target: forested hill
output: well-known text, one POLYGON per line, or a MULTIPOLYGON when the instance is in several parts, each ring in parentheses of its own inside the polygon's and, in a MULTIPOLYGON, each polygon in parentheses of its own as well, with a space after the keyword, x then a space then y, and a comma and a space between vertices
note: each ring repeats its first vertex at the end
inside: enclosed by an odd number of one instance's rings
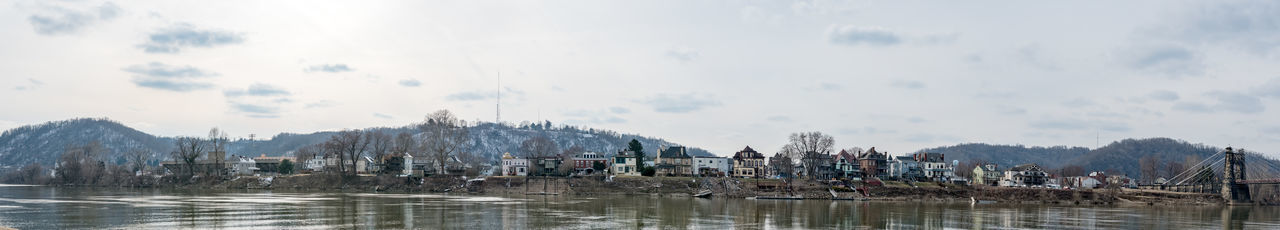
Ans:
MULTIPOLYGON (((81 118, 19 127, 4 132, 0 137, 0 172, 32 163, 39 163, 47 166, 53 164, 68 146, 86 144, 98 140, 106 149, 104 159, 113 163, 124 162, 123 153, 135 149, 149 150, 156 161, 166 159, 173 148, 173 138, 153 136, 105 118, 97 119, 81 118)), ((595 129, 566 126, 553 126, 548 122, 534 125, 511 126, 492 123, 481 123, 471 127, 472 144, 469 151, 495 160, 504 152, 517 153, 516 149, 524 140, 540 135, 545 135, 560 145, 562 149, 577 145, 589 151, 611 153, 626 146, 626 142, 634 138, 640 141, 651 156, 662 145, 677 145, 662 139, 595 129)), ((237 139, 228 144, 228 155, 269 156, 284 156, 301 147, 326 141, 336 132, 324 131, 304 134, 283 133, 267 139, 259 140, 237 139)), ((407 132, 417 134, 418 130, 411 125, 400 127, 379 127, 366 130, 380 130, 392 135, 407 132)), ((690 154, 700 156, 710 156, 710 152, 697 148, 689 147, 690 154)))
POLYGON ((947 161, 957 160, 961 162, 982 161, 999 165, 1003 167, 1027 163, 1036 163, 1045 168, 1059 168, 1069 161, 1088 153, 1090 149, 1083 147, 1068 147, 1064 146, 1046 147, 1028 147, 1020 145, 996 145, 975 143, 933 148, 920 150, 920 152, 930 152, 943 153, 947 161))
MULTIPOLYGON (((1114 142, 1100 148, 1091 150, 1083 147, 1028 147, 1017 145, 964 144, 953 146, 925 149, 919 151, 944 153, 947 160, 959 160, 962 164, 972 162, 986 162, 998 164, 1003 168, 1026 163, 1035 163, 1048 170, 1053 170, 1067 166, 1079 166, 1086 171, 1102 171, 1127 175, 1139 179, 1143 173, 1141 160, 1145 157, 1155 160, 1155 170, 1148 169, 1157 177, 1168 177, 1170 164, 1187 167, 1222 150, 1224 148, 1190 143, 1185 141, 1168 138, 1148 138, 1146 139, 1126 139, 1114 142)), ((1256 153, 1249 153, 1249 161, 1266 161, 1274 165, 1280 162, 1256 153)))
POLYGON ((124 160, 121 153, 134 149, 147 149, 159 153, 167 153, 169 148, 173 146, 171 139, 157 137, 125 126, 119 123, 105 119, 82 118, 60 121, 48 122, 43 124, 24 126, 8 130, 0 135, 0 167, 10 166, 18 167, 37 162, 47 166, 52 164, 68 146, 85 144, 94 141, 99 141, 111 153, 106 160, 113 162, 124 160))

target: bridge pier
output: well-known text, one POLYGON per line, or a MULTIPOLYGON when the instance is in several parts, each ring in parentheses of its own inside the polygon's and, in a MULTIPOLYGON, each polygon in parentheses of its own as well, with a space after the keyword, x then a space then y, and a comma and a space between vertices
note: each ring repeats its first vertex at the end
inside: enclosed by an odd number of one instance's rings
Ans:
POLYGON ((1252 201, 1248 184, 1240 183, 1241 180, 1246 180, 1245 169, 1245 157, 1243 153, 1235 153, 1231 147, 1227 147, 1223 157, 1225 157, 1223 171, 1224 177, 1221 191, 1224 201, 1231 205, 1243 205, 1250 204, 1252 201))

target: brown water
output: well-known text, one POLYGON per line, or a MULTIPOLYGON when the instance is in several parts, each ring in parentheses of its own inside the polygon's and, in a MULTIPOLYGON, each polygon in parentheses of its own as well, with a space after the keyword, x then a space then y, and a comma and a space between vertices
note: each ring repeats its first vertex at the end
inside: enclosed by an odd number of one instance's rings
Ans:
POLYGON ((11 186, 0 185, 0 225, 21 229, 112 228, 139 229, 211 228, 320 229, 330 228, 423 229, 619 229, 642 228, 675 229, 856 229, 860 228, 923 229, 955 228, 964 229, 1012 228, 1017 229, 1088 229, 1107 228, 1130 229, 1280 229, 1280 207, 1235 207, 1203 206, 1169 207, 1085 207, 1042 205, 971 205, 967 203, 831 201, 819 200, 792 201, 642 196, 616 196, 594 197, 555 196, 506 197, 379 193, 297 193, 262 191, 224 192, 11 186))

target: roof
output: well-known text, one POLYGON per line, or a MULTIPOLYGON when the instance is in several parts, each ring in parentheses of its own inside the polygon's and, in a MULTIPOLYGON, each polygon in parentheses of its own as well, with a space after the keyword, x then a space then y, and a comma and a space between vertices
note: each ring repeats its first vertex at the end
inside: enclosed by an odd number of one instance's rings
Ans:
POLYGON ((864 152, 857 157, 860 159, 873 158, 882 159, 886 158, 885 154, 880 152, 876 151, 875 147, 871 147, 870 149, 864 152))
POLYGON ((857 159, 852 156, 854 155, 849 153, 845 150, 841 150, 841 151, 833 156, 833 159, 838 162, 851 163, 857 159))
POLYGON ((735 154, 732 158, 736 160, 747 158, 754 159, 762 159, 766 157, 762 154, 754 150, 748 146, 746 146, 743 150, 736 153, 735 154))
POLYGON ((1033 171, 1031 170, 1038 171, 1042 171, 1040 167, 1033 163, 1029 163, 1031 164, 1023 164, 1015 166, 1009 169, 1009 171, 1033 171))
POLYGON ((673 146, 659 151, 659 158, 691 158, 686 152, 685 147, 679 146, 673 146))

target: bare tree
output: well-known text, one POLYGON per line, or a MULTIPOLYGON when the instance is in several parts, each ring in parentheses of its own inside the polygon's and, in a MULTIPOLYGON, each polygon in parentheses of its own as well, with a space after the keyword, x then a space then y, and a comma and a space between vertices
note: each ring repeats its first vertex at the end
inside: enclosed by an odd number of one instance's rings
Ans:
POLYGON ((559 170, 561 174, 569 174, 575 172, 576 167, 574 159, 575 156, 586 152, 586 149, 578 145, 575 145, 571 147, 564 150, 561 154, 563 164, 561 166, 559 170))
MULTIPOLYGON (((314 158, 317 156, 325 157, 323 143, 316 144, 308 145, 301 147, 294 152, 296 162, 294 163, 305 166, 307 162, 314 158)), ((300 169, 304 167, 295 167, 300 169)))
POLYGON ((100 142, 94 141, 84 145, 78 145, 68 146, 59 160, 59 167, 56 176, 64 183, 77 183, 90 184, 95 182, 105 171, 101 156, 107 151, 100 142))
POLYGON ((1069 165, 1065 166, 1061 169, 1060 170, 1059 174, 1062 176, 1072 177, 1073 176, 1084 176, 1087 174, 1082 166, 1076 165, 1072 164, 1074 165, 1069 165))
POLYGON ((1160 167, 1159 162, 1160 162, 1159 158, 1153 155, 1148 155, 1140 158, 1140 170, 1142 181, 1148 183, 1152 183, 1156 178, 1160 167))
POLYGON ((415 141, 413 135, 407 132, 396 134, 391 152, 398 154, 408 154, 416 150, 417 146, 417 141, 415 141))
POLYGON ((140 148, 135 148, 125 153, 126 159, 129 163, 130 169, 134 172, 145 171, 146 169, 147 163, 150 159, 152 152, 148 150, 140 148))
POLYGON ((366 152, 369 145, 363 137, 363 132, 358 130, 344 130, 332 136, 330 140, 325 143, 325 148, 331 153, 337 155, 339 162, 340 171, 349 173, 353 175, 357 173, 356 168, 358 158, 366 152), (350 162, 350 168, 347 168, 347 162, 350 162))
MULTIPOLYGON (((544 136, 538 136, 521 142, 519 149, 530 162, 530 170, 529 172, 531 176, 541 176, 545 175, 544 168, 543 158, 550 156, 559 151, 559 147, 555 142, 544 136)), ((546 191, 547 184, 544 176, 544 186, 543 191, 546 191)), ((527 176, 526 181, 527 183, 528 177, 527 176)))
POLYGON ((805 168, 805 175, 809 177, 813 176, 817 167, 819 157, 818 154, 827 154, 834 149, 834 138, 830 136, 817 131, 810 132, 792 133, 789 137, 789 143, 784 146, 781 152, 793 160, 801 160, 805 168))
POLYGON ((1186 166, 1178 162, 1170 161, 1166 163, 1165 170, 1163 176, 1167 179, 1172 179, 1171 177, 1175 176, 1187 169, 1186 166))
POLYGON ((425 122, 417 126, 423 133, 423 138, 421 144, 429 158, 434 160, 439 169, 441 174, 447 174, 447 168, 450 158, 463 151, 469 141, 469 134, 466 122, 457 118, 457 117, 447 110, 441 110, 428 115, 425 122))
POLYGON ((209 149, 210 153, 207 157, 217 166, 207 169, 217 171, 218 175, 222 173, 225 157, 226 159, 226 145, 230 141, 226 132, 216 127, 210 129, 207 140, 209 145, 209 149))
POLYGON ((365 133, 366 141, 370 144, 369 154, 373 156, 374 160, 381 162, 385 156, 393 148, 393 137, 380 130, 378 131, 370 131, 365 133))
POLYGON ((199 158, 209 145, 207 140, 197 137, 179 137, 175 140, 176 150, 172 152, 172 158, 176 161, 182 162, 186 166, 187 170, 186 172, 188 176, 193 175, 197 159, 199 158))

